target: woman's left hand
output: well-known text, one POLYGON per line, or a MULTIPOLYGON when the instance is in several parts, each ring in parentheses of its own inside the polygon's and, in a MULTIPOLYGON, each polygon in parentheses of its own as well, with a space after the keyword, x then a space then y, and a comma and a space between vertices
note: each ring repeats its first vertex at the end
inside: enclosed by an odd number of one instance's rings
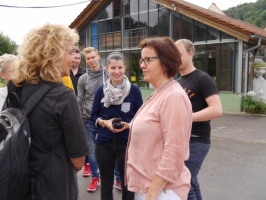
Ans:
POLYGON ((121 121, 121 124, 125 125, 122 127, 124 128, 118 129, 112 128, 112 132, 115 133, 119 133, 129 128, 129 123, 121 121))

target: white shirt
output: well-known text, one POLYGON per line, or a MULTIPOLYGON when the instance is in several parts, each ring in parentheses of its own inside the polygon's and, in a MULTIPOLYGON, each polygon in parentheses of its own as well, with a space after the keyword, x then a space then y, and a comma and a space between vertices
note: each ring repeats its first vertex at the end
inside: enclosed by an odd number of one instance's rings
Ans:
POLYGON ((7 95, 7 87, 5 86, 6 87, 1 87, 0 90, 0 110, 1 108, 0 112, 1 111, 7 95))

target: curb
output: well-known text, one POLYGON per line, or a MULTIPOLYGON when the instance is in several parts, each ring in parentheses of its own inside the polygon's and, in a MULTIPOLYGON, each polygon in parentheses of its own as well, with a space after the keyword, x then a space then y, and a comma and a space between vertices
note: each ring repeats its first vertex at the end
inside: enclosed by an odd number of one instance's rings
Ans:
POLYGON ((254 114, 243 112, 237 112, 223 111, 223 114, 240 115, 243 116, 255 116, 266 117, 266 114, 254 114))

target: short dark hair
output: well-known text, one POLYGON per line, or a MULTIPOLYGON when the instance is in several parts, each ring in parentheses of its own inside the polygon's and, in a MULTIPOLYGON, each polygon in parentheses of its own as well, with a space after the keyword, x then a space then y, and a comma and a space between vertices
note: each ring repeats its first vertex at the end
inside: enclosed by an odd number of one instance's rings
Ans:
POLYGON ((170 78, 170 77, 174 77, 176 75, 181 64, 181 57, 179 52, 174 42, 171 38, 167 37, 157 37, 153 38, 146 38, 141 41, 139 45, 140 48, 142 49, 146 47, 151 48, 153 48, 157 54, 162 65, 164 73, 170 78))
POLYGON ((122 60, 124 63, 124 57, 122 53, 118 52, 114 52, 110 53, 107 57, 107 62, 109 65, 109 61, 112 59, 118 60, 122 60))
POLYGON ((73 48, 75 53, 80 53, 80 49, 76 46, 73 47, 75 48, 73 48))

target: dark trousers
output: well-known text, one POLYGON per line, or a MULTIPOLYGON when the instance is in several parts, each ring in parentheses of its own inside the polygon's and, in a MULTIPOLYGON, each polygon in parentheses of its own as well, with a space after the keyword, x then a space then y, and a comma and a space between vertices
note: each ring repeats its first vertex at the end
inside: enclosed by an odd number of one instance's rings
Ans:
POLYGON ((114 141, 103 144, 96 144, 95 154, 99 169, 100 173, 101 181, 101 200, 113 200, 113 195, 114 173, 115 163, 117 159, 118 170, 119 169, 121 183, 122 193, 122 200, 134 200, 134 193, 127 190, 127 188, 124 184, 124 175, 125 159, 126 145, 118 142, 117 140, 112 140, 114 141))
POLYGON ((190 155, 188 160, 184 162, 186 163, 185 164, 190 171, 191 175, 191 187, 188 196, 188 200, 202 200, 202 194, 201 196, 200 186, 198 180, 198 174, 201 168, 203 162, 208 153, 210 148, 210 144, 198 143, 191 143, 189 144, 190 150, 190 155))

